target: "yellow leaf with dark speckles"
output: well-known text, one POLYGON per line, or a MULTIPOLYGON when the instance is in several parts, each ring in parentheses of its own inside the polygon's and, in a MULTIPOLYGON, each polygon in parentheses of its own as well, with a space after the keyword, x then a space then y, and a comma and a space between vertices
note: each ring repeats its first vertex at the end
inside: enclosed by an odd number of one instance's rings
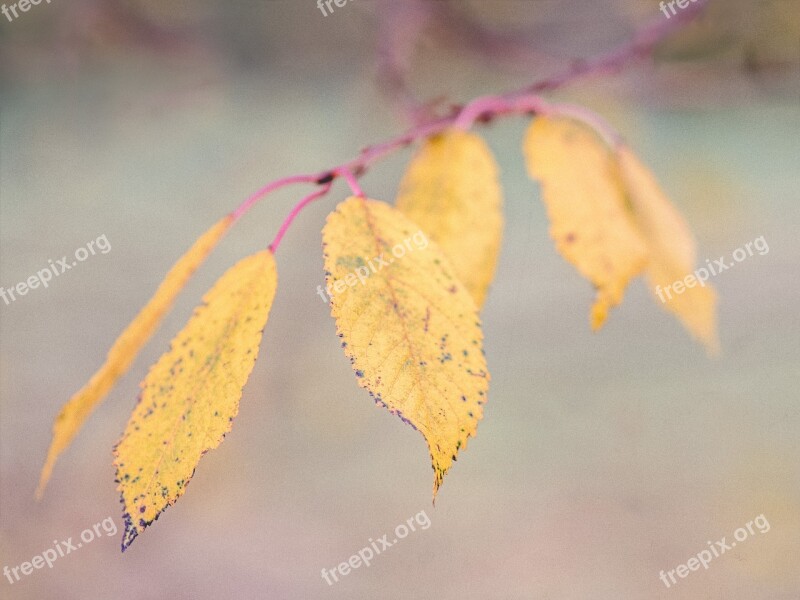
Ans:
POLYGON ((350 358, 360 385, 368 390, 377 402, 421 432, 427 441, 434 471, 434 498, 445 474, 470 436, 475 436, 487 397, 489 376, 482 348, 482 333, 477 308, 472 297, 456 275, 447 258, 434 241, 414 246, 407 241, 419 234, 419 227, 398 210, 381 201, 352 197, 339 205, 329 216, 323 230, 324 260, 333 316, 346 354, 350 358))
POLYGON ((52 440, 40 477, 36 497, 41 498, 58 457, 69 445, 94 409, 104 398, 119 378, 124 375, 141 349, 151 336, 188 280, 216 245, 233 222, 232 217, 228 216, 218 222, 199 238, 193 245, 172 267, 152 297, 117 339, 107 355, 106 361, 84 386, 63 406, 53 425, 52 440))
POLYGON ((264 327, 272 304, 277 283, 275 263, 271 251, 265 250, 242 260, 227 271, 204 297, 185 327, 173 340, 170 348, 151 368, 143 382, 139 401, 114 452, 117 481, 124 509, 125 528, 122 545, 123 552, 144 529, 183 494, 202 455, 219 446, 237 414, 242 391, 255 363, 264 327))

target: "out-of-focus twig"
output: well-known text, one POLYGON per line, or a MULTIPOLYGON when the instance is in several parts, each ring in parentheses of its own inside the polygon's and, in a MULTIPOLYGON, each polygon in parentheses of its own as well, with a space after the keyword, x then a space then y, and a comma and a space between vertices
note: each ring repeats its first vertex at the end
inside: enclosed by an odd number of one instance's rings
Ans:
POLYGON ((434 103, 421 103, 410 90, 408 80, 411 58, 422 31, 430 21, 432 14, 431 3, 420 0, 408 0, 404 2, 393 0, 379 0, 376 4, 376 13, 378 17, 377 38, 377 79, 386 95, 413 125, 431 118, 434 103))
POLYGON ((673 32, 696 18, 706 7, 708 0, 698 0, 670 19, 658 18, 647 26, 639 30, 631 41, 607 54, 602 55, 594 59, 576 62, 570 67, 552 76, 537 82, 523 89, 522 93, 538 93, 554 90, 584 77, 617 72, 633 60, 650 57, 656 45, 673 32))
POLYGON ((274 250, 288 227, 303 207, 326 195, 335 179, 344 177, 357 195, 364 195, 354 182, 356 178, 364 174, 373 163, 396 150, 438 134, 452 127, 467 129, 475 122, 488 122, 500 116, 518 114, 566 114, 585 121, 611 143, 618 143, 618 137, 603 121, 586 111, 567 104, 560 112, 558 105, 552 105, 538 95, 539 91, 555 89, 581 78, 596 74, 617 71, 631 62, 641 58, 659 42, 699 14, 708 0, 699 0, 692 10, 686 9, 680 19, 666 21, 662 19, 642 29, 632 41, 600 57, 580 63, 567 70, 515 91, 504 94, 476 98, 450 115, 432 119, 414 126, 402 135, 382 143, 367 147, 355 158, 336 167, 317 173, 291 176, 271 182, 243 202, 232 214, 238 219, 259 201, 273 191, 297 183, 309 183, 323 186, 318 192, 305 197, 292 211, 282 227, 276 242, 270 247, 274 250))
POLYGON ((469 18, 462 10, 454 8, 454 3, 449 0, 428 0, 432 18, 439 30, 450 37, 465 49, 478 55, 488 61, 530 69, 553 61, 557 58, 536 48, 528 32, 508 32, 492 30, 481 23, 469 18))

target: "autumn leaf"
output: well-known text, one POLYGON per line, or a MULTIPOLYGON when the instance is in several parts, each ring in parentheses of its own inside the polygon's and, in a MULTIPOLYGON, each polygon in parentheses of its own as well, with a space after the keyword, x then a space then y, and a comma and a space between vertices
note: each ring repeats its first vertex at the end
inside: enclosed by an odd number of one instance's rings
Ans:
POLYGON ((493 279, 501 244, 503 224, 502 194, 498 179, 498 169, 490 150, 481 138, 473 134, 457 130, 450 130, 428 140, 413 159, 402 181, 397 201, 397 208, 419 225, 439 246, 448 258, 458 278, 465 284, 479 308, 483 305, 489 285, 493 279))
POLYGON ((591 325, 595 330, 601 327, 607 317, 609 309, 621 303, 627 283, 642 271, 647 261, 647 246, 637 231, 627 208, 616 158, 600 137, 587 127, 573 120, 562 118, 537 117, 526 134, 524 150, 528 172, 541 182, 543 199, 546 206, 551 226, 550 231, 559 253, 597 288, 597 297, 591 312, 591 325))
POLYGON ((219 221, 200 237, 192 246, 172 267, 152 297, 117 339, 107 354, 106 361, 84 386, 70 398, 62 408, 53 425, 52 439, 44 465, 41 472, 36 497, 41 498, 59 456, 70 444, 88 417, 121 376, 125 374, 143 346, 149 339, 191 276, 202 263, 234 221, 228 216, 219 221))
POLYGON ((525 150, 529 171, 542 181, 543 194, 559 251, 598 287, 598 299, 593 310, 593 326, 601 325, 609 307, 619 303, 629 279, 644 270, 651 292, 664 296, 664 308, 676 315, 693 337, 703 342, 712 354, 718 349, 716 329, 716 295, 709 283, 699 282, 692 274, 696 258, 695 241, 684 220, 668 199, 648 169, 623 145, 611 148, 587 126, 571 119, 538 117, 531 126, 525 141, 525 150), (684 279, 688 282, 681 294, 664 293, 664 288, 684 279))
POLYGON ((705 282, 699 283, 692 273, 696 263, 696 250, 694 238, 683 218, 670 202, 651 173, 636 157, 629 148, 623 146, 618 149, 618 157, 630 207, 638 229, 647 243, 649 257, 646 270, 646 276, 651 293, 660 300, 656 304, 675 314, 692 336, 704 343, 712 354, 717 352, 719 347, 716 328, 716 295, 711 285, 705 282), (678 281, 689 280, 681 294, 662 290, 678 281), (664 300, 659 299, 659 291, 664 300))
POLYGON ((275 263, 271 251, 265 250, 242 260, 227 271, 204 297, 185 327, 173 340, 170 348, 151 368, 141 385, 142 389, 138 403, 114 452, 117 483, 124 509, 123 552, 136 537, 183 494, 202 455, 220 444, 237 414, 242 391, 256 360, 263 331, 273 300, 277 282, 275 263))
POLYGON ((475 435, 487 396, 489 376, 482 350, 482 333, 475 303, 438 246, 432 240, 423 248, 413 247, 408 240, 419 233, 418 226, 396 209, 380 201, 352 197, 340 204, 329 216, 323 230, 324 260, 328 289, 332 291, 331 306, 343 347, 353 366, 360 385, 369 391, 378 403, 422 433, 428 444, 435 476, 433 489, 434 499, 445 474, 469 437, 475 435))

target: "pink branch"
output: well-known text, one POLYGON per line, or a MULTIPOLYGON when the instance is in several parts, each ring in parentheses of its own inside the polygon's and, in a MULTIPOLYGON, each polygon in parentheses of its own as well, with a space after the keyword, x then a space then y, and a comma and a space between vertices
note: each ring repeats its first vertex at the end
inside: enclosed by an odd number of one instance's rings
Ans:
POLYGON ((271 243, 268 248, 271 252, 275 253, 283 237, 293 221, 299 213, 306 205, 327 194, 332 186, 332 181, 323 185, 323 187, 310 194, 304 198, 294 207, 281 226, 275 238, 271 243))
POLYGON ((358 182, 354 174, 349 169, 345 168, 337 168, 337 174, 343 177, 350 187, 353 194, 358 197, 366 197, 358 182))
POLYGON ((523 94, 552 91, 587 76, 617 72, 631 60, 649 55, 657 44, 687 23, 695 19, 705 8, 709 0, 699 0, 694 4, 688 7, 670 19, 660 17, 641 29, 630 42, 623 45, 612 51, 593 60, 577 62, 571 67, 546 79, 539 81, 519 91, 523 94))
POLYGON ((236 221, 251 208, 255 204, 264 197, 274 191, 286 186, 298 183, 317 183, 317 178, 310 175, 297 175, 274 181, 266 185, 248 198, 230 214, 236 221))
POLYGON ((505 96, 490 96, 480 97, 466 104, 459 113, 453 122, 453 127, 464 130, 470 129, 476 120, 490 120, 506 114, 523 114, 527 113, 538 114, 549 114, 552 109, 541 97, 534 95, 517 96, 507 95, 505 96))
POLYGON ((648 55, 655 45, 681 26, 696 17, 706 5, 709 0, 700 0, 671 19, 662 18, 641 30, 632 41, 597 59, 576 64, 571 68, 519 90, 505 94, 477 98, 450 115, 428 121, 412 128, 399 137, 363 149, 357 157, 329 170, 314 174, 298 175, 277 180, 266 185, 242 203, 232 214, 236 220, 268 194, 283 187, 297 183, 313 183, 323 187, 301 200, 291 211, 269 248, 274 251, 297 214, 309 203, 327 194, 337 176, 345 178, 356 196, 364 195, 356 180, 364 174, 370 165, 387 155, 413 143, 436 135, 452 127, 468 129, 477 121, 489 121, 499 116, 514 114, 561 114, 579 119, 592 127, 612 145, 619 142, 619 135, 597 115, 586 109, 572 105, 549 104, 536 94, 556 89, 586 76, 617 71, 633 60, 648 55))

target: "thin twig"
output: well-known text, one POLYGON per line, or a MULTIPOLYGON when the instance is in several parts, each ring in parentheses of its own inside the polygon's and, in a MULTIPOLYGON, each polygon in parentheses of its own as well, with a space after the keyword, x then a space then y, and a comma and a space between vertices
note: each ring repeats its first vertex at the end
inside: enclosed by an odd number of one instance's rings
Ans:
POLYGON ((617 72, 629 62, 634 59, 649 56, 656 45, 672 33, 697 17, 705 8, 709 0, 699 0, 668 20, 660 17, 638 31, 632 40, 609 53, 592 60, 576 62, 569 68, 520 90, 521 94, 538 93, 554 90, 587 76, 611 73, 617 72))
POLYGON ((608 53, 593 60, 581 62, 566 70, 510 93, 476 98, 449 116, 440 117, 415 126, 396 138, 365 148, 355 158, 336 167, 313 174, 297 175, 276 180, 266 185, 242 203, 232 214, 237 219, 247 212, 252 206, 274 190, 297 183, 313 183, 323 187, 303 199, 293 208, 270 247, 275 249, 291 223, 303 207, 328 193, 334 180, 339 177, 347 179, 355 195, 364 196, 356 181, 372 164, 387 155, 413 143, 439 134, 451 127, 467 129, 478 121, 487 122, 499 116, 515 114, 563 114, 578 118, 594 128, 610 143, 617 143, 620 137, 601 119, 590 111, 570 105, 549 104, 537 94, 550 91, 582 78, 595 74, 619 71, 626 64, 649 54, 657 43, 698 15, 707 4, 707 0, 700 0, 682 12, 679 17, 668 20, 662 18, 640 30, 633 40, 608 53))
POLYGON ((276 236, 268 248, 272 253, 275 253, 283 237, 293 221, 299 213, 306 205, 327 194, 333 183, 329 182, 319 189, 305 197, 295 206, 282 224, 276 236))
POLYGON ((366 197, 358 182, 356 177, 352 171, 346 168, 341 168, 337 170, 337 174, 344 178, 351 190, 354 195, 358 197, 366 197))

